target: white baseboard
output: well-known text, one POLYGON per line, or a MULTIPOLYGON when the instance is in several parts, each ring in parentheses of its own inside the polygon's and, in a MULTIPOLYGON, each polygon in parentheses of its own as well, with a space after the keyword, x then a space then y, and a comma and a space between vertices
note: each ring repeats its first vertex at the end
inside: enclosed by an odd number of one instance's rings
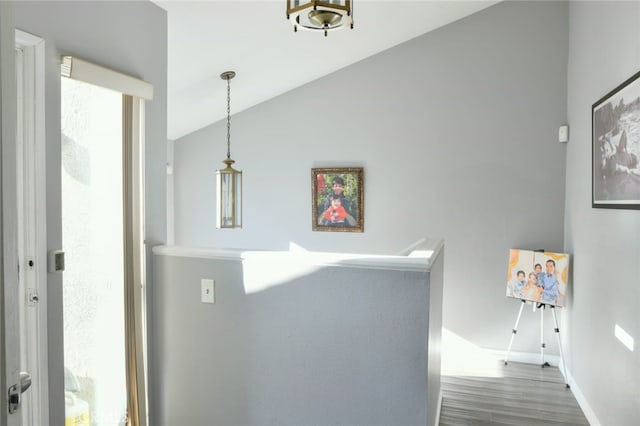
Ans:
MULTIPOLYGON (((512 352, 513 351, 509 353, 508 361, 526 363, 540 365, 541 363, 541 357, 539 353, 512 352)), ((560 357, 557 355, 545 355, 544 358, 545 362, 548 362, 551 366, 558 367, 559 365, 560 357)), ((493 350, 489 350, 490 354, 491 353, 499 359, 504 359, 506 352, 504 351, 493 350)))
POLYGON ((576 383, 572 376, 570 371, 567 371, 568 381, 571 388, 572 392, 589 423, 592 426, 602 426, 602 424, 599 420, 582 392, 580 388, 576 383))

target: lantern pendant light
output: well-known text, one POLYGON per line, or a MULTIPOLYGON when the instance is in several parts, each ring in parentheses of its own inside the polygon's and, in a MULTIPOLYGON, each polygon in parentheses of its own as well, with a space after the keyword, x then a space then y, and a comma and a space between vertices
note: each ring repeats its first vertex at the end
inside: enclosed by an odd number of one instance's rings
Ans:
POLYGON ((326 38, 329 31, 347 27, 353 28, 352 0, 287 0, 287 11, 286 18, 290 20, 294 27, 294 32, 300 29, 323 32, 326 38))
POLYGON ((242 171, 237 170, 232 167, 235 161, 231 159, 230 152, 230 79, 235 77, 235 71, 228 71, 221 74, 221 78, 227 81, 227 157, 223 162, 227 167, 216 171, 217 209, 217 222, 216 227, 220 229, 236 229, 242 227, 242 171))

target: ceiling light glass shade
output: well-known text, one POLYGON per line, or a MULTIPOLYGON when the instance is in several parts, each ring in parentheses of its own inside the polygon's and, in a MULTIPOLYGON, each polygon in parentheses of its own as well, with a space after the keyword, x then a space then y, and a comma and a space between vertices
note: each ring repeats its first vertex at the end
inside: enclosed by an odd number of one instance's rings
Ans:
POLYGON ((294 32, 300 28, 315 31, 323 31, 326 36, 329 31, 348 26, 353 29, 353 17, 351 0, 287 0, 287 17, 294 26, 294 32))
POLYGON ((220 229, 233 229, 242 227, 242 171, 237 170, 232 167, 234 160, 229 158, 223 161, 227 166, 223 169, 216 171, 217 207, 217 222, 216 227, 220 229))

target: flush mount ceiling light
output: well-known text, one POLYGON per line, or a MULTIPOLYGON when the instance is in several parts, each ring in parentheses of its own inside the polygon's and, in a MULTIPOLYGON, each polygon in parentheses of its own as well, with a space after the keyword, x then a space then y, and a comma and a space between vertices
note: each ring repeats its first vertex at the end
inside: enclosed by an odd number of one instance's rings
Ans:
POLYGON ((242 172, 233 168, 232 165, 235 161, 231 159, 230 152, 230 80, 236 76, 235 71, 228 71, 221 74, 221 78, 227 81, 227 156, 223 163, 227 165, 225 169, 217 170, 216 175, 217 205, 217 223, 215 227, 225 229, 234 229, 242 227, 242 172))
POLYGON ((352 0, 287 0, 287 18, 294 26, 294 32, 300 28, 315 31, 323 31, 326 37, 329 31, 349 26, 353 29, 352 0))

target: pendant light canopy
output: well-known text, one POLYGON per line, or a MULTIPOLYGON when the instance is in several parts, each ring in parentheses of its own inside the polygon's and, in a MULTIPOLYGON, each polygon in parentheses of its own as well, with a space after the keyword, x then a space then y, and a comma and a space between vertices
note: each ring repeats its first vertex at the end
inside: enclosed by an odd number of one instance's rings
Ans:
POLYGON ((227 81, 227 157, 223 162, 227 166, 223 169, 217 170, 216 175, 217 205, 217 222, 216 227, 220 229, 234 229, 242 227, 242 171, 237 170, 232 167, 235 161, 231 159, 230 152, 230 79, 235 78, 235 72, 228 71, 221 74, 221 78, 227 81))

